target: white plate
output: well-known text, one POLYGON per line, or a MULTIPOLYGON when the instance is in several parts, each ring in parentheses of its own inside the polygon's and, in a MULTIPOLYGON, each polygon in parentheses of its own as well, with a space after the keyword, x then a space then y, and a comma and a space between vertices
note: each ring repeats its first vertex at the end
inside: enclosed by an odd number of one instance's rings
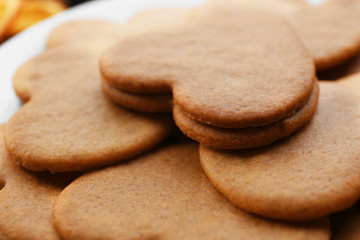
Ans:
MULTIPOLYGON (((136 13, 148 8, 159 7, 192 7, 206 2, 208 0, 117 0, 98 0, 77 6, 48 19, 34 26, 18 35, 0 46, 0 123, 4 123, 21 107, 21 102, 15 94, 12 85, 11 79, 17 68, 30 58, 40 53, 44 50, 47 37, 50 31, 56 26, 64 22, 75 19, 101 19, 119 23, 124 22, 136 13)), ((324 0, 308 0, 309 2, 316 3, 322 2, 324 0)))

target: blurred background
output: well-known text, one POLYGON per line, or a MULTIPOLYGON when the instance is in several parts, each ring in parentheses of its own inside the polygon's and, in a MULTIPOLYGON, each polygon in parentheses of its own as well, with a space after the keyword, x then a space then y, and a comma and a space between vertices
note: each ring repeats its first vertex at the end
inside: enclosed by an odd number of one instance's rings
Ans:
POLYGON ((15 35, 29 27, 53 15, 65 10, 70 7, 74 6, 81 3, 89 1, 90 0, 0 0, 0 44, 15 35))

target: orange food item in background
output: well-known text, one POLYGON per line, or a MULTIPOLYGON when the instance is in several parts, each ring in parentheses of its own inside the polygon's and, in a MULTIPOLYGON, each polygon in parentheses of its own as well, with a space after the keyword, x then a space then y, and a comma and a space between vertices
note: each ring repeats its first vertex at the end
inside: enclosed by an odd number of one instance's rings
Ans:
POLYGON ((18 14, 22 4, 23 0, 0 0, 0 41, 3 39, 6 34, 6 32, 15 18, 18 14))
POLYGON ((21 7, 18 15, 12 23, 9 28, 7 32, 7 36, 12 36, 16 34, 30 26, 47 18, 53 15, 66 9, 66 5, 58 0, 23 0, 23 3, 21 7))

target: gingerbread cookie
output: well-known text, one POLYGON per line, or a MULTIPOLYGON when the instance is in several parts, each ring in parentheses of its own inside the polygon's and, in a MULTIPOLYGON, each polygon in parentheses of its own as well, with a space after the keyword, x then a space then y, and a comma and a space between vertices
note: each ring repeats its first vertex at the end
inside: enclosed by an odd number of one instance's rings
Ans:
POLYGON ((56 228, 64 239, 188 239, 328 239, 329 235, 326 218, 306 223, 289 223, 264 219, 247 213, 235 207, 216 190, 208 180, 200 167, 198 152, 198 145, 193 143, 180 144, 163 146, 155 151, 129 162, 87 174, 79 178, 63 191, 58 200, 55 209, 55 220, 56 228))
POLYGON ((360 17, 359 10, 346 6, 339 5, 335 6, 323 4, 319 6, 312 6, 306 7, 295 12, 289 19, 299 36, 314 59, 318 71, 325 70, 340 64, 354 56, 360 51, 360 17))
POLYGON ((201 123, 187 116, 178 106, 174 105, 174 119, 178 127, 189 137, 208 146, 220 149, 240 149, 257 147, 269 144, 281 138, 285 137, 298 130, 312 118, 316 110, 318 100, 319 90, 318 84, 314 87, 313 93, 308 102, 292 116, 284 120, 260 127, 236 128, 222 128, 201 123))
POLYGON ((106 83, 113 88, 134 93, 161 94, 172 91, 175 104, 189 117, 199 122, 214 126, 226 128, 241 128, 265 126, 291 117, 308 102, 315 84, 314 67, 312 60, 287 24, 275 16, 253 11, 242 11, 227 9, 219 12, 215 12, 177 28, 150 33, 120 41, 104 53, 100 61, 100 67, 106 83), (249 29, 249 25, 255 26, 249 29))
POLYGON ((360 146, 360 75, 336 82, 320 82, 321 91, 317 111, 313 118, 305 128, 287 139, 265 147, 252 150, 234 151, 223 151, 201 146, 200 151, 200 158, 204 171, 215 186, 230 200, 236 205, 245 210, 264 216, 280 219, 298 220, 315 219, 349 207, 355 203, 360 196, 360 154, 356 151, 360 146))
POLYGON ((18 70, 14 78, 14 86, 16 91, 21 99, 28 102, 11 118, 5 129, 5 142, 11 156, 25 167, 29 169, 39 171, 46 170, 54 172, 73 171, 108 165, 123 160, 128 159, 151 148, 170 134, 173 124, 171 117, 166 115, 155 116, 133 112, 113 104, 102 93, 100 87, 100 75, 97 67, 99 54, 107 45, 109 41, 106 37, 103 41, 99 39, 91 43, 69 44, 51 49, 29 61, 18 70))
POLYGON ((254 8, 268 12, 274 13, 287 19, 299 36, 316 63, 317 70, 325 70, 340 64, 354 56, 356 52, 360 51, 360 27, 358 23, 360 22, 360 16, 359 11, 349 4, 323 4, 316 6, 309 5, 305 1, 297 0, 270 0, 266 1, 258 0, 234 0, 228 1, 214 0, 195 11, 195 15, 200 15, 206 13, 215 9, 232 7, 233 8, 254 8))
POLYGON ((337 240, 356 240, 360 239, 360 211, 359 206, 356 205, 344 211, 330 215, 331 232, 332 238, 330 239, 337 240))
POLYGON ((15 239, 26 239, 41 240, 45 239, 52 240, 60 240, 61 238, 57 233, 54 227, 53 218, 53 208, 58 196, 61 192, 78 174, 60 174, 54 175, 47 173, 34 173, 22 168, 10 159, 6 150, 3 140, 3 126, 0 126, 0 239, 4 240, 15 239))

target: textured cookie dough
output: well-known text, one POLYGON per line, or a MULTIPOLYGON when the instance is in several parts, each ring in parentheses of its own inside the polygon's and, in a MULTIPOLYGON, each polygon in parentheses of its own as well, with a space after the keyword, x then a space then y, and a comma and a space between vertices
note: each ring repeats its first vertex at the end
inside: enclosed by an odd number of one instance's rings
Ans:
POLYGON ((237 206, 247 211, 272 218, 296 220, 315 219, 348 208, 356 202, 360 195, 360 156, 358 151, 360 144, 360 74, 350 78, 335 82, 321 82, 318 108, 313 118, 305 128, 288 138, 271 145, 253 150, 233 151, 222 151, 209 148, 202 145, 200 149, 200 157, 203 169, 216 188, 237 206))
POLYGON ((300 0, 269 0, 265 1, 261 0, 233 0, 227 1, 217 0, 213 0, 193 12, 195 16, 204 14, 214 9, 225 8, 229 7, 242 9, 251 7, 264 11, 274 13, 287 19, 294 29, 306 47, 316 64, 317 70, 325 70, 340 64, 352 57, 360 50, 360 16, 359 12, 360 6, 360 1, 346 1, 338 0, 331 4, 312 5, 300 0))
POLYGON ((56 228, 64 239, 173 239, 275 239, 328 239, 329 235, 326 217, 312 222, 292 223, 264 219, 247 213, 235 207, 215 189, 201 169, 198 153, 198 145, 193 143, 180 144, 163 146, 152 152, 129 162, 87 174, 79 178, 63 191, 58 200, 55 209, 55 218, 56 228))
POLYGON ((74 173, 70 174, 58 174, 54 175, 47 173, 34 173, 24 169, 11 160, 6 150, 3 140, 3 124, 0 127, 0 239, 5 240, 11 240, 15 239, 20 240, 30 239, 35 240, 61 240, 54 227, 53 216, 54 205, 60 192, 79 174, 74 173))
POLYGON ((268 15, 262 12, 226 9, 218 12, 212 12, 205 16, 178 27, 146 34, 121 41, 105 51, 100 60, 100 68, 106 82, 112 87, 136 93, 160 93, 173 92, 174 102, 193 119, 208 124, 221 127, 238 128, 266 125, 290 117, 298 109, 304 106, 308 100, 313 89, 315 79, 315 68, 312 60, 291 28, 282 20, 272 15, 268 15))
POLYGON ((10 120, 5 129, 5 138, 6 146, 12 157, 26 168, 38 171, 46 170, 54 172, 75 171, 108 165, 123 160, 128 159, 149 149, 168 136, 173 128, 173 122, 170 115, 151 115, 133 112, 113 104, 102 94, 100 86, 101 77, 98 68, 98 56, 107 45, 109 41, 105 36, 104 40, 98 39, 79 44, 68 44, 52 48, 24 64, 17 72, 14 77, 14 87, 18 95, 22 100, 27 102, 10 120))
POLYGON ((323 4, 318 6, 310 6, 300 9, 293 14, 289 19, 292 25, 305 45, 307 49, 314 59, 318 71, 324 70, 338 65, 355 56, 360 50, 360 10, 344 5, 329 5, 323 4))

